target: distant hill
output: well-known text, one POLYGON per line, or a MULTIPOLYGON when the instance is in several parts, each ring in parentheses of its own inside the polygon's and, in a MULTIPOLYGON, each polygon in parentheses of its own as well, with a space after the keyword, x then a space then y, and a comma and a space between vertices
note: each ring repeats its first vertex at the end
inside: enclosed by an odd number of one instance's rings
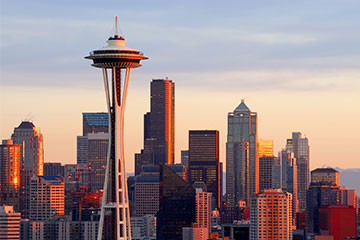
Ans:
POLYGON ((345 186, 349 189, 355 189, 357 195, 360 195, 360 168, 353 168, 345 169, 335 168, 336 170, 340 172, 340 185, 345 186))

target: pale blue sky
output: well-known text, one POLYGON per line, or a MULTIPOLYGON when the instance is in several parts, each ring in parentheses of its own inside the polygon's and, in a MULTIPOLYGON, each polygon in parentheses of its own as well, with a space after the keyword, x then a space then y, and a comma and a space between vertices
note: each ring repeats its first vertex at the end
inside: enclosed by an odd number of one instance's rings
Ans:
POLYGON ((7 138, 22 119, 31 116, 35 124, 42 128, 46 140, 46 161, 75 162, 75 138, 81 131, 81 111, 105 111, 105 106, 100 71, 90 67, 90 62, 82 58, 90 51, 105 45, 105 40, 112 33, 114 15, 118 15, 121 30, 128 42, 127 46, 142 50, 150 59, 144 63, 142 68, 133 71, 127 112, 129 121, 129 142, 127 157, 132 169, 133 154, 142 147, 142 114, 149 110, 149 83, 152 78, 168 77, 176 82, 176 124, 177 162, 180 150, 187 148, 187 130, 198 128, 219 129, 221 133, 222 161, 225 155, 224 146, 226 139, 226 114, 237 106, 241 98, 245 98, 250 108, 259 114, 259 137, 274 139, 276 151, 284 146, 286 138, 291 136, 291 130, 306 132, 310 140, 314 162, 313 166, 330 165, 345 167, 359 167, 359 158, 356 148, 360 142, 360 128, 357 124, 360 120, 360 30, 360 1, 267 1, 256 1, 50 1, 1 1, 0 14, 0 84, 2 95, 0 137, 7 138), (61 119, 66 131, 57 133, 55 119, 61 119), (69 151, 62 152, 58 150, 58 144, 69 151), (204 116, 214 121, 199 121, 204 116))

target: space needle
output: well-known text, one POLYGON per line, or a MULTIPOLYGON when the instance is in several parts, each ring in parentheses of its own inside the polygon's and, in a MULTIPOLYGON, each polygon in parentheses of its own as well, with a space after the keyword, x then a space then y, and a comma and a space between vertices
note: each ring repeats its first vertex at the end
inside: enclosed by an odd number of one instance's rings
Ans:
POLYGON ((107 156, 107 163, 105 177, 104 188, 98 234, 98 240, 102 240, 104 234, 104 239, 131 240, 130 214, 129 211, 129 201, 127 189, 127 179, 125 166, 124 147, 124 118, 127 92, 130 76, 131 69, 136 68, 141 66, 140 61, 148 59, 138 50, 132 49, 126 46, 126 42, 124 38, 118 35, 117 16, 115 19, 115 35, 109 38, 107 42, 107 46, 101 49, 92 51, 84 58, 93 60, 92 66, 102 69, 109 119, 109 146, 107 156), (104 225, 106 229, 103 235, 104 225), (122 85, 122 78, 125 79, 122 85))

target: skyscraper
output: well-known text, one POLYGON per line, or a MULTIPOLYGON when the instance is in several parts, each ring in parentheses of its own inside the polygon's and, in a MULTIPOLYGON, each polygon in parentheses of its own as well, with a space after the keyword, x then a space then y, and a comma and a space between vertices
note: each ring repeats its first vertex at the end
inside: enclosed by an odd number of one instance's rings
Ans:
POLYGON ((205 192, 201 189, 197 188, 196 191, 196 222, 200 228, 204 228, 208 229, 209 234, 210 232, 211 222, 210 217, 212 208, 211 203, 211 201, 212 193, 208 192, 205 192))
POLYGON ((188 171, 190 184, 194 184, 196 182, 204 182, 206 186, 207 191, 213 193, 214 203, 214 207, 220 208, 221 195, 220 174, 219 144, 219 131, 215 130, 190 130, 189 133, 189 169, 188 171))
POLYGON ((185 181, 167 166, 161 163, 160 168, 160 199, 159 210, 156 215, 157 219, 157 239, 161 240, 163 239, 182 240, 182 227, 190 227, 195 220, 195 189, 190 184, 185 181))
POLYGON ((259 192, 263 192, 266 189, 271 189, 273 188, 272 184, 273 180, 273 175, 272 177, 273 171, 274 160, 275 162, 276 158, 273 156, 269 157, 267 156, 263 156, 259 158, 259 192))
POLYGON ((139 155, 139 153, 135 155, 135 168, 140 169, 142 165, 146 165, 153 164, 158 165, 162 163, 169 164, 174 164, 175 124, 175 110, 174 103, 175 99, 174 82, 167 79, 153 79, 151 83, 151 111, 144 115, 144 148, 139 155))
POLYGON ((105 176, 106 165, 108 149, 109 135, 106 133, 99 132, 97 133, 90 133, 87 135, 88 155, 87 153, 88 158, 89 174, 89 186, 92 191, 97 191, 102 190, 104 186, 105 176))
POLYGON ((20 212, 20 171, 20 151, 21 145, 17 144, 13 144, 13 141, 9 139, 10 140, 3 140, 0 146, 0 205, 4 205, 2 204, 13 206, 15 211, 20 212))
POLYGON ((266 190, 262 193, 258 194, 256 198, 256 206, 252 207, 251 218, 251 239, 255 240, 258 239, 274 239, 285 240, 292 239, 292 194, 287 192, 282 192, 280 188, 275 190, 266 190))
MULTIPOLYGON (((99 112, 85 112, 87 113, 82 113, 83 117, 83 135, 81 136, 77 136, 77 163, 80 164, 88 164, 88 155, 89 151, 94 152, 94 150, 93 149, 89 149, 88 145, 89 141, 88 136, 90 134, 102 133, 108 133, 108 115, 107 113, 99 112)), ((107 134, 107 138, 108 138, 108 134, 107 134)))
POLYGON ((30 180, 33 175, 42 176, 43 174, 44 155, 43 142, 43 136, 38 127, 35 127, 33 123, 28 121, 24 121, 16 128, 15 128, 11 138, 14 144, 18 144, 22 146, 20 146, 20 187, 21 191, 20 198, 20 206, 22 210, 22 216, 25 218, 29 218, 30 200, 30 180))
POLYGON ((257 112, 252 112, 245 104, 243 99, 236 109, 232 112, 228 113, 228 131, 226 149, 226 162, 227 182, 226 180, 227 198, 228 206, 232 207, 236 206, 239 201, 243 199, 249 206, 250 202, 250 196, 253 196, 259 192, 259 165, 258 150, 257 127, 257 112))
POLYGON ((306 206, 306 192, 308 188, 309 184, 309 147, 308 140, 305 136, 303 139, 301 132, 293 132, 292 135, 292 144, 293 148, 294 156, 296 159, 297 171, 298 193, 299 205, 299 209, 300 211, 305 210, 306 206))
POLYGON ((64 215, 65 200, 64 183, 64 178, 59 176, 33 176, 31 179, 31 187, 30 191, 31 195, 30 206, 30 221, 44 221, 50 219, 56 215, 64 215))
POLYGON ((110 239, 123 240, 131 239, 131 233, 127 179, 125 165, 124 140, 124 122, 125 106, 131 70, 141 66, 140 61, 147 59, 140 50, 132 49, 126 46, 126 40, 117 34, 117 18, 116 16, 115 27, 115 34, 108 39, 108 46, 101 49, 92 51, 86 58, 93 61, 92 66, 97 67, 102 69, 109 119, 108 129, 110 134, 109 141, 109 147, 105 177, 104 190, 101 215, 99 223, 99 229, 98 236, 100 240, 103 236, 103 229, 105 218, 105 210, 107 215, 106 220, 106 224, 108 231, 105 237, 110 239), (110 75, 111 79, 109 84, 109 77, 108 70, 111 71, 110 75), (124 83, 120 80, 124 77, 124 83), (108 197, 108 191, 110 196, 108 197))
POLYGON ((312 234, 320 234, 319 221, 319 209, 321 206, 328 205, 339 204, 339 195, 338 186, 327 183, 312 182, 310 185, 306 195, 307 199, 306 206, 306 229, 307 233, 312 234))
POLYGON ((294 158, 294 154, 293 152, 289 152, 289 150, 284 149, 281 151, 282 171, 282 190, 288 192, 292 194, 292 204, 293 222, 294 226, 296 224, 295 222, 296 218, 296 214, 299 210, 298 190, 297 175, 298 171, 297 170, 296 158, 294 158))

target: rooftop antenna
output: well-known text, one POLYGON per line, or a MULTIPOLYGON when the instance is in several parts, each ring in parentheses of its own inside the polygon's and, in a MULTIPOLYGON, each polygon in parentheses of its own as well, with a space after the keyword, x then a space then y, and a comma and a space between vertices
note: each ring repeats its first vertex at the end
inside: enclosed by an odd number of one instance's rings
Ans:
POLYGON ((116 15, 115 18, 115 36, 118 36, 118 19, 116 15))

